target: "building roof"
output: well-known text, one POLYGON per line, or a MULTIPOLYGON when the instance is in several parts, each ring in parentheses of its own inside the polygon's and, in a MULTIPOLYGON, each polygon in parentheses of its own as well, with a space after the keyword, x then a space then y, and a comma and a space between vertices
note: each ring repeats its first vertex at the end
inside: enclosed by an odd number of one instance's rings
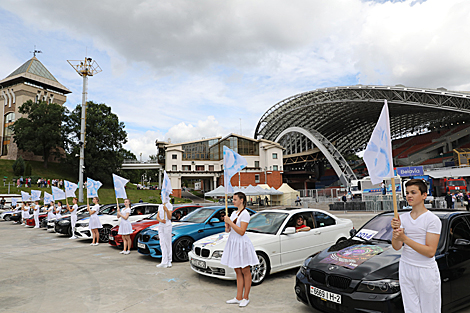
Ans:
POLYGON ((61 84, 58 81, 47 69, 36 57, 34 57, 27 61, 19 67, 4 79, 0 81, 0 84, 11 83, 15 83, 26 80, 38 84, 43 85, 44 87, 56 90, 62 93, 70 93, 71 91, 61 84))
POLYGON ((187 144, 191 144, 194 143, 207 141, 212 140, 218 140, 222 137, 218 136, 220 137, 215 137, 202 139, 191 141, 179 143, 170 143, 165 146, 167 148, 175 146, 179 146, 187 144))

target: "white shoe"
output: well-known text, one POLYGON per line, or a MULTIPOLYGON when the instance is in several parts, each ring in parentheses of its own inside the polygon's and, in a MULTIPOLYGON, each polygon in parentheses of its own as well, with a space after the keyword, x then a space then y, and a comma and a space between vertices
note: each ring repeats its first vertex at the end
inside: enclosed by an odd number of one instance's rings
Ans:
POLYGON ((130 253, 130 251, 125 251, 124 253, 125 255, 129 255, 130 253))
POLYGON ((171 262, 167 264, 167 267, 170 268, 172 267, 172 263, 171 262))
POLYGON ((91 242, 90 246, 94 246, 96 244, 92 243, 91 242))
POLYGON ((23 226, 26 224, 24 223, 20 224, 23 226))
POLYGON ((94 246, 98 246, 99 244, 100 243, 95 243, 94 246))
POLYGON ((68 239, 77 239, 77 237, 75 236, 73 236, 68 239))
POLYGON ((229 304, 239 304, 244 300, 239 300, 235 298, 229 300, 227 300, 226 303, 229 304))
POLYGON ((246 307, 250 301, 247 299, 242 299, 239 305, 239 307, 246 307))
POLYGON ((36 229, 39 229, 39 227, 37 226, 33 227, 36 229))
POLYGON ((122 254, 125 254, 126 251, 124 250, 118 253, 122 254))
POLYGON ((167 268, 167 264, 161 263, 157 265, 156 266, 156 267, 161 268, 167 268))

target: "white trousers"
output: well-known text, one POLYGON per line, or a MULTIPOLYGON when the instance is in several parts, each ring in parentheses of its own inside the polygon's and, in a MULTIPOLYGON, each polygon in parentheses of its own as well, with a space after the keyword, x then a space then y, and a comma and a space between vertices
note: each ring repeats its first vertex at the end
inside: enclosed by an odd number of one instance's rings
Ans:
POLYGON ((40 225, 39 220, 39 216, 38 215, 34 215, 35 227, 39 227, 40 225))
POLYGON ((72 236, 74 236, 76 222, 77 220, 77 216, 75 215, 71 215, 71 228, 72 236))
POLYGON ((399 281, 404 307, 406 313, 441 313, 441 282, 440 275, 437 264, 432 268, 419 267, 408 264, 404 262, 400 262, 399 267, 399 281))
POLYGON ((159 232, 160 244, 162 255, 162 259, 161 263, 164 264, 168 264, 172 262, 172 227, 171 225, 162 227, 162 223, 159 226, 159 232))

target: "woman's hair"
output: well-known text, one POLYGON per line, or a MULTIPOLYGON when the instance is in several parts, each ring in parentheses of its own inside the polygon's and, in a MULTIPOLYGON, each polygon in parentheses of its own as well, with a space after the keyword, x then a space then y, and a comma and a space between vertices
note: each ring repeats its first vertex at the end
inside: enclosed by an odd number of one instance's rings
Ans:
POLYGON ((98 197, 94 197, 93 199, 97 199, 97 202, 99 202, 99 198, 98 197))
POLYGON ((61 206, 62 206, 62 202, 60 201, 56 202, 61 206))
POLYGON ((247 201, 246 195, 242 192, 236 192, 235 194, 234 192, 234 197, 235 195, 240 199, 242 199, 244 208, 246 207, 247 201))

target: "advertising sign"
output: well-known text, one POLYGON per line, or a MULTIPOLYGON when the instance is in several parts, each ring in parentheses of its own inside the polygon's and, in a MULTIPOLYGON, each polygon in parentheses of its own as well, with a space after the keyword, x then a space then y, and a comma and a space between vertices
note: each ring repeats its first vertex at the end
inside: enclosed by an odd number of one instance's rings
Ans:
POLYGON ((408 167, 401 167, 396 169, 397 175, 402 176, 400 177, 415 176, 424 175, 424 171, 423 166, 412 166, 408 167))

